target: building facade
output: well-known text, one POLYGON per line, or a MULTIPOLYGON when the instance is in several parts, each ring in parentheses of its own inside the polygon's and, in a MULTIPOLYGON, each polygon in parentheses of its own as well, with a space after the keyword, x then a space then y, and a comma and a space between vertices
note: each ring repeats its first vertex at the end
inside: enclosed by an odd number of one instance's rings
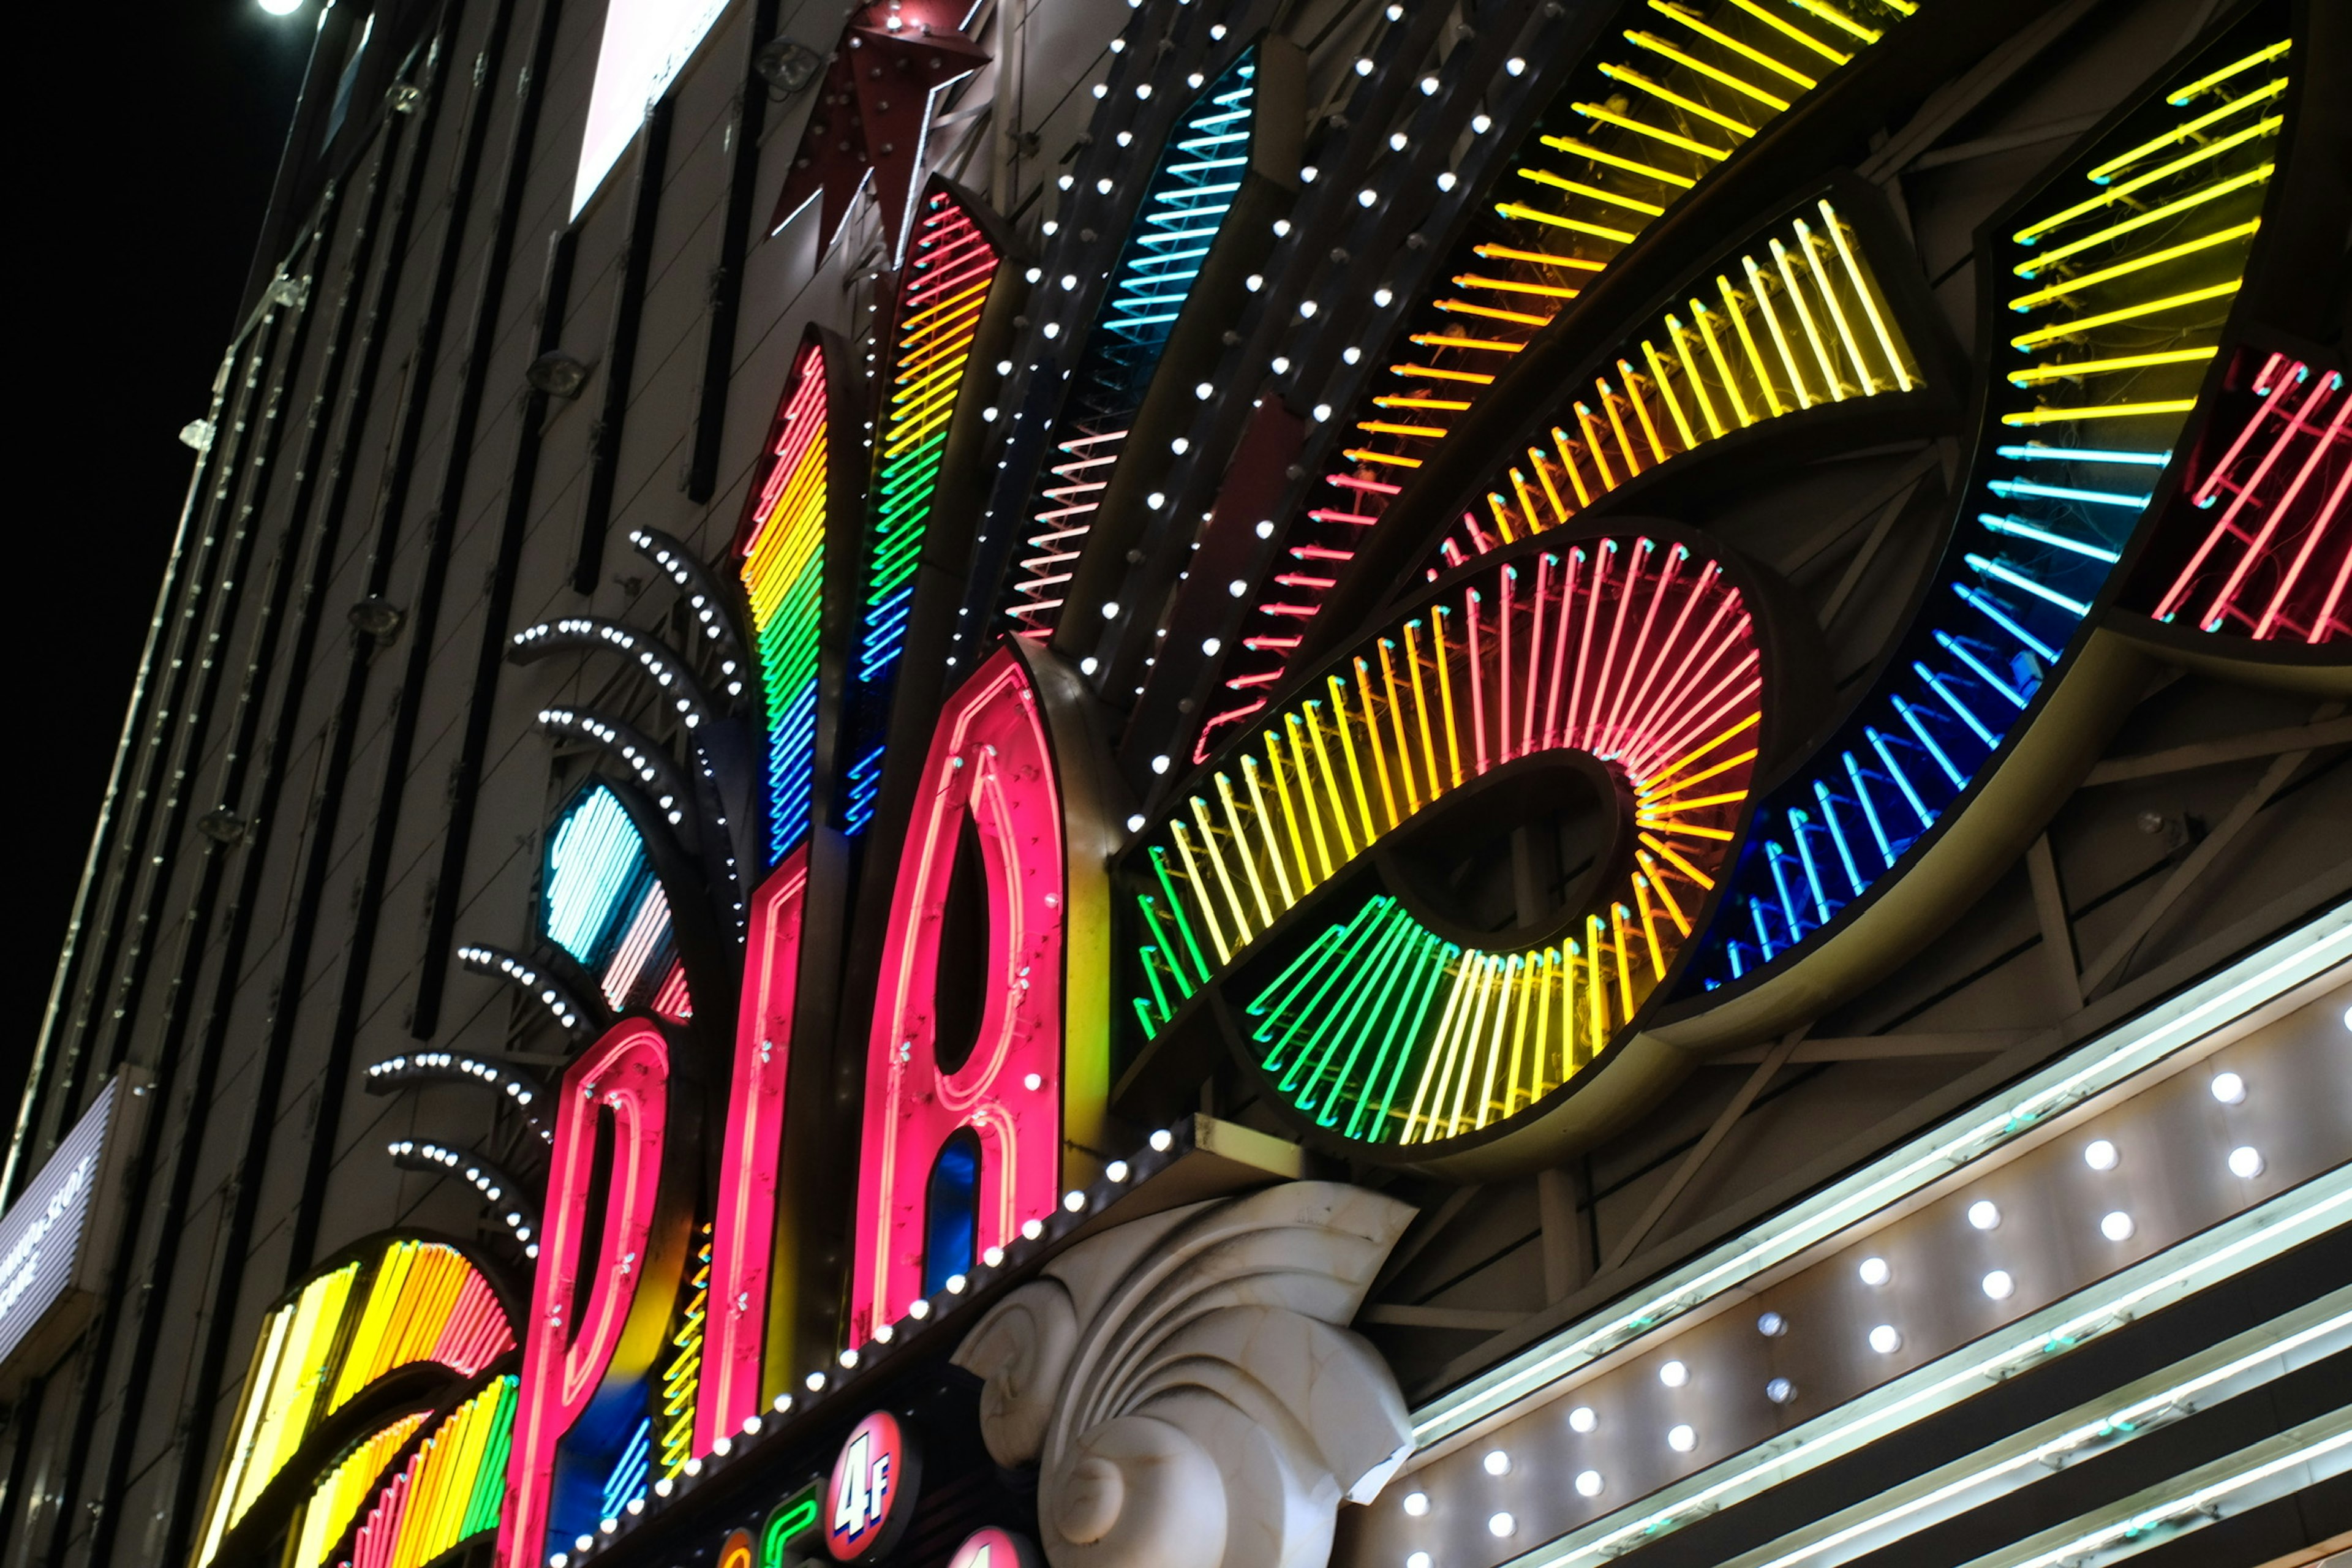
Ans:
POLYGON ((0 1189, 0 1564, 1210 1568, 2317 1563, 2352 1544, 2352 426, 2346 378, 2352 12, 2317 0, 874 1, 339 0, 326 8, 237 333, 226 352, 0 1189))

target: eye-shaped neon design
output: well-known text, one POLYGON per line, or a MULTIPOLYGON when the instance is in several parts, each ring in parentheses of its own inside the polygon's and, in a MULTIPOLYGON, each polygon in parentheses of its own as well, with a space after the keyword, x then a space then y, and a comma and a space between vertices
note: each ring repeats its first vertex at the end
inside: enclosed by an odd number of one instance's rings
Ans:
POLYGON ((1811 763, 1758 805, 1754 829, 1685 990, 1715 990, 1790 958, 1875 890, 1909 873, 1948 816, 1975 796, 2088 643, 2095 612, 2157 495, 2222 336, 2275 170, 2289 46, 2239 28, 2022 204, 2012 232, 1979 245, 1979 271, 2009 282, 1985 314, 2007 342, 1996 345, 1975 479, 1921 610, 1869 689, 1811 763))
POLYGON ((1140 940, 1129 957, 1135 1014, 1148 1040, 1195 1023, 1208 991, 1222 991, 1281 1102, 1325 1135, 1360 1145, 1422 1149, 1486 1131, 1542 1102, 1597 1060, 1674 968, 1734 847, 1764 723, 1762 653, 1750 605, 1719 563, 1681 542, 1636 533, 1508 552, 1333 667, 1316 695, 1281 708, 1251 749, 1235 748, 1193 782, 1181 807, 1129 858, 1140 940), (1560 866, 1556 900, 1515 888, 1516 917, 1499 932, 1447 889, 1482 817, 1511 826, 1580 799, 1598 830, 1570 837, 1590 861, 1560 866))

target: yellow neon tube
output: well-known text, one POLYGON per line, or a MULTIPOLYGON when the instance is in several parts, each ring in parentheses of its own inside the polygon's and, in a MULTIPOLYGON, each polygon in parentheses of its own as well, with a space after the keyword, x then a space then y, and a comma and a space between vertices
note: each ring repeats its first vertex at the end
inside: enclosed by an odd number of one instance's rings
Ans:
POLYGON ((1530 533, 1541 529, 1540 514, 1535 505, 1524 474, 1517 467, 1514 466, 1509 471, 1509 477, 1521 510, 1521 514, 1527 521, 1530 533))
POLYGON ((2276 165, 2267 162, 2263 164, 2073 241, 2052 251, 2031 258, 2011 268, 2016 276, 2031 279, 2057 262, 2089 248, 2185 213, 2236 191, 2267 181, 2276 165))
POLYGON ((1390 366, 1391 374, 1404 377, 1425 377, 1481 385, 1491 384, 1496 378, 1491 374, 1449 370, 1407 363, 1400 363, 1390 366))
MULTIPOLYGON (((1298 824, 1299 809, 1292 798, 1281 755, 1280 738, 1271 729, 1261 731, 1268 761, 1268 768, 1274 777, 1277 799, 1281 805, 1288 835, 1299 870, 1301 891, 1311 889, 1317 880, 1298 824)), ((1300 780, 1303 794, 1306 781, 1300 780)))
POLYGON ((1221 963, 1231 963, 1232 949, 1225 940, 1208 895, 1207 884, 1199 870, 1184 825, 1180 821, 1171 821, 1171 832, 1200 910, 1221 963))
POLYGON ((1565 522, 1570 514, 1564 504, 1549 472, 1549 467, 1538 448, 1528 447, 1528 452, 1531 464, 1535 468, 1538 481, 1550 506, 1555 524, 1565 522))
POLYGON ((1540 265, 1598 272, 1605 268, 1605 262, 1544 252, 1525 250, 1497 244, 1483 243, 1473 247, 1474 253, 1482 258, 1520 260, 1540 265))
POLYGON ((1624 396, 1634 411, 1654 460, 1662 464, 1668 457, 1645 403, 1638 392, 1639 374, 1623 358, 1616 362, 1625 388, 1624 396))
POLYGON ((1693 866, 1669 845, 1647 833, 1640 834, 1642 841, 1704 889, 1712 890, 1715 886, 1714 880, 1693 866))
POLYGON ((1793 226, 1832 317, 1839 336, 1853 363, 1864 396, 1874 395, 1878 389, 1877 383, 1866 363, 1847 318, 1815 250, 1818 237, 1803 220, 1798 220, 1793 226))
POLYGON ((2257 218, 2153 252, 2093 272, 2074 277, 2009 302, 2011 310, 2022 312, 2088 288, 2189 255, 2249 237, 2259 229, 2261 221, 2257 218))
POLYGON ((1419 812, 1420 798, 1411 754, 1410 742, 1404 721, 1404 709, 1399 694, 1391 655, 1396 645, 1383 637, 1379 646, 1391 727, 1395 739, 1399 767, 1404 786, 1409 812, 1419 812))
POLYGON ((1532 1104, 1544 1094, 1544 1059, 1550 1050, 1551 1026, 1550 1020, 1553 983, 1558 965, 1557 949, 1546 948, 1535 961, 1541 965, 1541 974, 1530 976, 1536 997, 1536 1016, 1534 1028, 1537 1048, 1528 1061, 1528 1103, 1532 1104))
POLYGON ((1226 899, 1235 933, 1235 947, 1245 946, 1255 934, 1249 928, 1246 907, 1242 901, 1211 822, 1207 802, 1201 796, 1195 795, 1190 798, 1193 815, 1201 833, 1202 847, 1216 873, 1217 882, 1226 899))
POLYGON ((1636 850, 1636 858, 1643 868, 1652 886, 1683 936, 1687 938, 1692 931, 1688 921, 1673 897, 1670 889, 1660 875, 1648 850, 1636 850))
POLYGON ((1472 1129, 1483 1126, 1505 1028, 1507 1025, 1509 994, 1507 960, 1491 954, 1483 961, 1479 1013, 1469 1042, 1472 1054, 1466 1055, 1457 1081, 1450 1131, 1458 1133, 1465 1120, 1464 1111, 1473 1073, 1483 1058, 1485 1071, 1479 1086, 1479 1103, 1469 1118, 1472 1129), (1487 1034, 1486 1018, 1491 1007, 1492 1033, 1487 1034))
POLYGON ((1766 90, 1753 83, 1689 55, 1664 39, 1644 31, 1629 30, 1624 35, 1629 41, 1722 84, 1778 111, 1785 111, 1790 106, 1790 101, 1766 90))
POLYGON ((1791 382, 1801 409, 1811 407, 1812 400, 1798 369, 1782 326, 1770 302, 1769 289, 1762 271, 1752 257, 1743 256, 1741 260, 1760 312, 1766 321, 1780 361, 1791 382))
POLYGON ((1757 0, 1731 0, 1736 6, 1839 66, 1853 58, 1851 54, 1841 51, 1817 38, 1768 9, 1757 0))
POLYGON ((1496 211, 1503 216, 1518 218, 1621 243, 1629 243, 1635 236, 1631 232, 1546 213, 1518 203, 1505 202, 1496 204, 1496 211))
POLYGON ((1648 0, 1650 7, 1723 47, 1769 69, 1808 89, 1817 85, 1816 79, 1804 75, 1780 60, 1713 26, 1692 13, 1665 0, 1648 0))
POLYGON ((2142 318, 2168 309, 2229 296, 2238 289, 2241 280, 2233 279, 2222 283, 2170 295, 2099 314, 2053 324, 2010 340, 2012 347, 2027 351, 2053 341, 2120 321, 2142 318))
MULTIPOLYGON (((1381 831, 1374 820, 1349 719, 1345 699, 1346 684, 1339 676, 1333 675, 1328 679, 1343 756, 1360 816, 1364 844, 1368 848, 1381 831)), ((1369 697, 1367 692, 1366 721, 1368 731, 1370 723, 1369 697)))
MULTIPOLYGON (((1643 793, 1643 808, 1671 812, 1703 804, 1697 801, 1660 805, 1654 803, 1670 800, 1672 796, 1755 759, 1758 752, 1753 748, 1725 759, 1664 789, 1652 788, 1643 793)), ((1718 742, 1738 731, 1726 731, 1725 735, 1717 737, 1718 742)), ((1711 742, 1702 752, 1712 747, 1717 742, 1711 742)))
POLYGON ((1590 507, 1593 498, 1573 459, 1572 449, 1577 444, 1561 429, 1556 426, 1551 429, 1560 463, 1579 498, 1580 507, 1590 507))
POLYGON ((1440 437, 1447 433, 1443 427, 1402 424, 1375 420, 1359 422, 1356 427, 1370 434, 1392 434, 1410 437, 1440 437))
POLYGON ((1274 816, 1267 805, 1259 776, 1260 767, 1255 758, 1245 756, 1241 761, 1245 785, 1251 799, 1256 822, 1285 910, 1293 907, 1297 900, 1274 828, 1274 816))
POLYGON ((2168 364, 2195 363, 2211 359, 2218 351, 2217 344, 2204 347, 2147 353, 2097 360, 2041 364, 2009 374, 2007 379, 2015 386, 2025 387, 2092 374, 2168 364))
POLYGON ((1454 300, 1436 300, 1436 308, 1450 314, 1462 313, 1538 328, 1549 324, 1552 318, 1454 300))
POLYGON ((1236 855, 1246 873, 1259 917, 1261 930, 1272 923, 1274 915, 1253 856, 1248 851, 1248 842, 1228 774, 1221 771, 1214 777, 1227 825, 1232 836, 1236 855))
POLYGON ((1344 858, 1351 858, 1358 853, 1354 835, 1346 812, 1346 802, 1325 745, 1322 727, 1316 715, 1317 703, 1310 701, 1306 706, 1306 727, 1325 787, 1326 795, 1341 843, 1344 858))
POLYGON ((1437 756, 1430 718, 1430 708, 1423 682, 1418 631, 1422 623, 1417 620, 1407 623, 1404 648, 1429 787, 1429 798, 1433 803, 1444 790, 1438 773, 1437 756))
POLYGON ((1827 199, 1822 199, 1819 207, 1850 282, 1861 302, 1895 376, 1899 390, 1909 392, 1915 384, 1848 240, 1843 224, 1827 199))
POLYGON ((1618 113, 1601 104, 1579 102, 1570 105, 1574 110, 1591 119, 1617 126, 1718 162, 1729 157, 1729 150, 1717 147, 1618 113))
POLYGON ((1593 1052, 1596 1056, 1606 1043, 1610 1032, 1601 965, 1601 923, 1598 915, 1588 915, 1586 924, 1588 955, 1587 967, 1589 1016, 1593 1052))
POLYGON ((1389 829, 1392 830, 1400 821, 1384 745, 1381 741, 1375 708, 1375 700, 1370 669, 1364 658, 1360 656, 1352 660, 1359 689, 1363 694, 1364 718, 1367 731, 1366 747, 1371 755, 1382 798, 1389 829))
POLYGON ((1637 458, 1618 407, 1619 398, 1604 380, 1597 383, 1603 409, 1615 437, 1618 449, 1623 457, 1630 478, 1641 472, 1637 458))
POLYGON ((1297 710, 1284 714, 1284 730, 1289 742, 1292 764, 1298 784, 1300 798, 1307 815, 1321 871, 1316 882, 1333 876, 1334 867, 1323 825, 1323 814, 1317 805, 1313 777, 1307 764, 1307 749, 1300 734, 1300 717, 1297 710))
POLYGON ((1508 279, 1492 279, 1480 275, 1465 273, 1451 279, 1457 287, 1467 289, 1482 289, 1526 294, 1565 300, 1579 298, 1581 290, 1572 288, 1508 279))
POLYGON ((1630 1017, 1634 1008, 1628 962, 1625 919, 1628 912, 1622 903, 1612 902, 1612 921, 1613 955, 1622 1014, 1630 1017))
POLYGON ((2083 407, 2048 407, 2003 416, 2002 424, 2012 426, 2026 426, 2141 415, 2187 413, 2196 406, 2196 399, 2189 398, 2083 407))
POLYGON ((1619 168, 1685 189, 1691 188, 1696 183, 1693 178, 1593 147, 1576 139, 1547 135, 1538 138, 1544 145, 1586 158, 1607 166, 1619 168))
POLYGON ((1614 194, 1606 190, 1570 180, 1545 170, 1523 167, 1516 171, 1519 177, 1607 204, 1621 206, 1653 216, 1661 215, 1664 209, 1657 205, 1614 194))
POLYGON ((1423 1110, 1444 1059, 1450 1052, 1453 1022, 1459 1009, 1466 981, 1468 964, 1456 963, 1454 981, 1433 1037, 1432 1047, 1416 1083, 1415 1091, 1406 1119, 1406 1132, 1402 1142, 1425 1141, 1423 1127, 1423 1110))
POLYGON ((1637 816, 1637 826, 1654 828, 1662 832, 1674 833, 1727 842, 1734 838, 1735 835, 1727 831, 1703 827, 1660 819, 1652 819, 1637 816))
POLYGON ((1616 489, 1618 482, 1607 460, 1594 417, 1588 405, 1579 401, 1572 406, 1585 438, 1584 446, 1598 469, 1604 489, 1616 489))
POLYGON ((2282 96, 2287 87, 2287 79, 2282 76, 2177 126, 2088 171, 2085 177, 2098 184, 2106 184, 2113 175, 2147 155, 2193 137, 2217 122, 2282 96))
POLYGON ((1776 237, 1769 241, 1769 247, 1790 299, 1794 305, 1816 363, 1832 402, 1843 402, 1846 395, 1842 380, 1835 372, 1808 301, 1799 287, 1791 258, 1780 240, 1776 237))
POLYGON ((1684 812, 1702 809, 1714 805, 1737 803, 1746 798, 1748 793, 1745 789, 1694 798, 1690 800, 1660 804, 1654 801, 1637 812, 1637 816, 1646 819, 1647 825, 1671 827, 1677 826, 1666 820, 1684 812))
POLYGON ((1718 273, 1717 280, 1726 313, 1731 320, 1747 360, 1762 392, 1771 416, 1781 416, 1786 411, 1755 342, 1748 323, 1738 307, 1738 299, 1727 279, 1718 273))
POLYGON ((1394 395, 1380 395, 1372 399, 1375 405, 1382 408, 1398 407, 1425 408, 1443 411, 1464 411, 1472 405, 1467 400, 1452 400, 1394 395))
POLYGON ((1656 385, 1675 424, 1685 451, 1695 447, 1698 442, 1673 389, 1662 359, 1654 344, 1645 339, 1642 344, 1643 353, 1652 373, 1653 384, 1656 385))
POLYGON ((1711 314, 1702 300, 1694 297, 1689 300, 1699 334, 1720 377, 1723 390, 1743 428, 1751 426, 1757 422, 1740 394, 1710 321, 1711 314))
POLYGON ((1626 67, 1602 62, 1598 68, 1611 79, 1639 89, 1667 103, 1717 125, 1743 139, 1753 136, 1756 127, 1669 89, 1626 67))
POLYGON ((1665 967, 1661 945, 1656 931, 1655 916, 1651 899, 1649 878, 1638 875, 1633 879, 1645 942, 1653 969, 1654 980, 1663 981, 1665 967))
POLYGON ((1853 20, 1821 0, 1789 0, 1791 5, 1827 22, 1865 43, 1875 43, 1883 36, 1881 32, 1853 20))
POLYGON ((2278 132, 2283 126, 2284 115, 2272 115, 2227 137, 2207 142, 2180 156, 2119 184, 2110 186, 2094 197, 2032 223, 2013 235, 2017 244, 2030 244, 2074 219, 2116 204, 2147 185, 2217 156, 2244 142, 2278 132))
POLYGON ((1440 696, 1443 726, 1446 739, 1450 787, 1459 787, 1463 781, 1459 739, 1459 731, 1450 679, 1450 662, 1446 647, 1444 622, 1449 611, 1447 606, 1441 605, 1433 607, 1431 619, 1435 670, 1440 696))
POLYGON ((1691 352, 1685 337, 1695 335, 1670 311, 1664 319, 1674 347, 1675 363, 1681 369, 1710 433, 1710 438, 1720 438, 1727 430, 1708 396, 1702 378, 1696 371, 1697 359, 1691 352))
POLYGON ((2167 102, 2173 107, 2181 107, 2203 92, 2245 70, 2287 54, 2291 47, 2291 39, 2281 39, 2189 84, 2168 96, 2167 102))
POLYGON ((1346 448, 1342 455, 1355 461, 1412 468, 1417 468, 1423 465, 1420 459, 1383 453, 1368 448, 1346 448))
POLYGON ((1460 337, 1450 337, 1428 333, 1415 333, 1408 340, 1421 346, 1462 348, 1494 351, 1516 354, 1524 345, 1511 342, 1460 337))

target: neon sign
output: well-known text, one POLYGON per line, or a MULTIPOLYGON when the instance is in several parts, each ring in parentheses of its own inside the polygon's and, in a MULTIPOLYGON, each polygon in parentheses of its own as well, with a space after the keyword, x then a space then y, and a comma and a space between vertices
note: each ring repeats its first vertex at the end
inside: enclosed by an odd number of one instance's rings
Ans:
POLYGON ((974 1531, 961 1543, 947 1568, 1036 1568, 1041 1561, 1026 1538, 992 1525, 974 1531))
POLYGON ((830 1555, 837 1562, 871 1561, 894 1544, 912 1512, 908 1498, 917 1484, 913 1456, 898 1420, 886 1410, 866 1415, 852 1431, 836 1459, 825 1489, 825 1545, 830 1555))

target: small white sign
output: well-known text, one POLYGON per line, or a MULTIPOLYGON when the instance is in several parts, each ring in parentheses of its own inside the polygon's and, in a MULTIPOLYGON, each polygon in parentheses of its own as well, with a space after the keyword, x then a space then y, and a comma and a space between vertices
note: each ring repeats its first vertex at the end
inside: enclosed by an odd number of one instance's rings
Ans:
POLYGON ((128 1102, 144 1099, 147 1075, 127 1068, 115 1076, 5 1213, 0 1213, 0 1396, 9 1395, 24 1380, 45 1371, 54 1352, 68 1341, 102 1289, 115 1226, 113 1177, 128 1136, 128 1102))
POLYGON ((726 0, 609 0, 571 206, 571 216, 576 219, 635 136, 650 106, 667 89, 726 6, 726 0))

